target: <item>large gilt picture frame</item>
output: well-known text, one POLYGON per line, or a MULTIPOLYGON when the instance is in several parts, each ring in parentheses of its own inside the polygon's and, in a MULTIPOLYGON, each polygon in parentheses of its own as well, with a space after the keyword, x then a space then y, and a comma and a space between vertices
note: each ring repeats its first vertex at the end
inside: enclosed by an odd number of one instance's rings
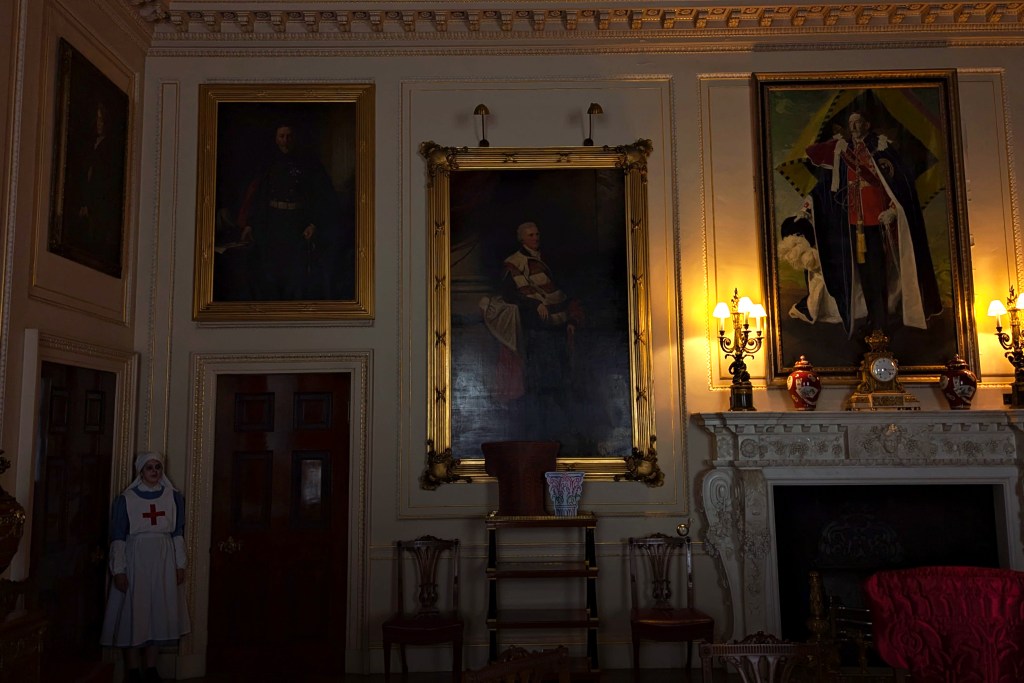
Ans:
POLYGON ((265 322, 371 320, 374 316, 374 84, 254 84, 210 84, 200 86, 196 241, 193 319, 203 322, 261 321, 265 322))
POLYGON ((455 148, 424 141, 419 150, 426 160, 428 269, 427 464, 420 485, 429 490, 445 483, 487 481, 480 443, 511 440, 558 441, 561 445, 557 469, 584 471, 592 481, 640 481, 660 487, 665 477, 657 465, 649 287, 647 164, 652 142, 642 139, 626 146, 543 148, 455 148))
POLYGON ((864 338, 877 328, 885 331, 905 381, 932 382, 956 354, 979 372, 975 324, 956 70, 755 74, 764 288, 769 320, 768 381, 781 384, 803 354, 827 383, 855 383, 860 360, 868 348, 864 338))

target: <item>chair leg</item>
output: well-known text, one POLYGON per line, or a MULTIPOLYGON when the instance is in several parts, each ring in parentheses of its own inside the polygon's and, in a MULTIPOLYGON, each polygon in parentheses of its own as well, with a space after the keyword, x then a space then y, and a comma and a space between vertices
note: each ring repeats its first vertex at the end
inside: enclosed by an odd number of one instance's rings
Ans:
POLYGON ((634 673, 639 673, 640 665, 640 639, 634 637, 632 642, 633 646, 633 667, 634 673))
POLYGON ((390 683, 391 656, 391 649, 392 643, 388 640, 383 640, 383 646, 384 668, 385 683, 390 683))
POLYGON ((401 664, 401 668, 403 677, 407 677, 409 672, 408 669, 406 653, 406 645, 403 643, 399 645, 401 664))
POLYGON ((687 657, 686 668, 688 672, 691 668, 692 662, 692 649, 693 641, 687 641, 687 657))
POLYGON ((453 683, 461 683, 463 662, 463 657, 462 650, 463 642, 461 637, 453 642, 453 665, 452 669, 453 675, 453 683))

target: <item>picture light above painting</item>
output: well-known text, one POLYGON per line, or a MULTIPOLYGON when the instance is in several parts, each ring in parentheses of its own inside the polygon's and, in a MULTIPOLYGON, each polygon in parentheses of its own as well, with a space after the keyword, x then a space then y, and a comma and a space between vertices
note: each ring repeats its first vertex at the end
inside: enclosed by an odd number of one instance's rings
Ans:
POLYGON ((880 329, 888 336, 904 381, 934 381, 956 354, 978 369, 972 285, 956 71, 754 74, 758 107, 764 289, 768 314, 769 380, 781 383, 804 354, 825 382, 854 383, 869 334, 880 329))
POLYGON ((432 490, 445 483, 478 481, 486 477, 479 444, 494 441, 558 441, 561 446, 556 468, 586 472, 591 481, 640 481, 655 487, 665 482, 656 454, 648 252, 647 160, 654 147, 643 138, 628 146, 548 148, 448 147, 425 141, 420 147, 427 171, 428 315, 427 463, 420 486, 432 490))
POLYGON ((374 252, 374 88, 373 84, 335 85, 311 84, 230 84, 200 86, 198 197, 193 318, 199 321, 264 321, 369 320, 373 318, 374 252))

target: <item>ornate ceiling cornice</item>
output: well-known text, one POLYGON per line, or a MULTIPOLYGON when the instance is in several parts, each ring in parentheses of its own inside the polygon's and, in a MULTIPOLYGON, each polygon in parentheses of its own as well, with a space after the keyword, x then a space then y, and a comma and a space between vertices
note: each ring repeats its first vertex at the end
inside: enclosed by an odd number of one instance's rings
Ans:
POLYGON ((154 25, 153 41, 222 42, 280 41, 297 42, 339 41, 373 42, 454 40, 463 41, 506 39, 525 40, 612 39, 623 40, 726 38, 903 32, 965 34, 1011 34, 1024 32, 1024 2, 736 6, 642 7, 612 7, 523 9, 498 0, 494 9, 454 9, 323 9, 323 3, 311 0, 306 9, 270 9, 267 4, 253 0, 246 4, 225 0, 218 4, 193 0, 119 0, 133 4, 140 17, 154 25))

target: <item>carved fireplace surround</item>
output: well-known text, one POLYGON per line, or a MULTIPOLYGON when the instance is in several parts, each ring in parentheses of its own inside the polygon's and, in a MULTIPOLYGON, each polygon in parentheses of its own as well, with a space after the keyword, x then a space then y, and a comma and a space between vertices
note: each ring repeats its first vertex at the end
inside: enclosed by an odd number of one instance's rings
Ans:
POLYGON ((1024 483, 1024 411, 976 411, 864 412, 734 412, 694 414, 696 419, 714 439, 713 459, 698 479, 699 494, 698 507, 704 518, 704 539, 707 552, 714 558, 728 613, 720 636, 727 640, 760 630, 780 635, 780 612, 772 488, 777 485, 936 484, 991 484, 995 487, 1000 548, 1001 566, 1024 571, 1024 550, 1021 533, 1021 487, 1024 483))

